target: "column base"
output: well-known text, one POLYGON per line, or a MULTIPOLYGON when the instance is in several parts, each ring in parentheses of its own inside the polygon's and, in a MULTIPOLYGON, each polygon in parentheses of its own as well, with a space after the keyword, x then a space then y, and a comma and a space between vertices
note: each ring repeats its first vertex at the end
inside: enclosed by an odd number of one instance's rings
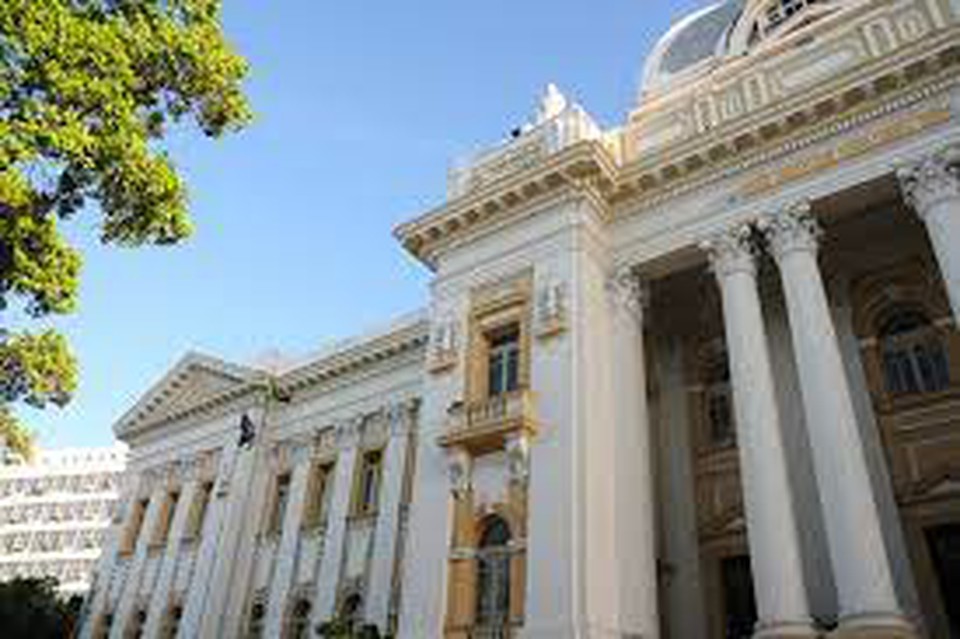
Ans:
POLYGON ((804 621, 802 622, 775 622, 758 625, 753 635, 753 639, 815 639, 821 635, 814 627, 811 621, 804 621))
POLYGON ((915 626, 908 620, 902 616, 887 614, 864 614, 842 618, 839 627, 829 635, 829 639, 920 639, 920 635, 915 626))

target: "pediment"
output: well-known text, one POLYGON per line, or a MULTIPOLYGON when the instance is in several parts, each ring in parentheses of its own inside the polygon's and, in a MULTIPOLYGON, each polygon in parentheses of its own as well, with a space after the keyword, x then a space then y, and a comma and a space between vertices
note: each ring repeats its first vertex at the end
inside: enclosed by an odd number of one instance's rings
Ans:
POLYGON ((216 398, 248 386, 262 377, 263 373, 258 370, 232 364, 216 358, 196 353, 188 353, 166 375, 141 397, 131 409, 116 423, 114 430, 119 437, 134 432, 159 422, 165 421, 192 409, 200 407, 216 398))

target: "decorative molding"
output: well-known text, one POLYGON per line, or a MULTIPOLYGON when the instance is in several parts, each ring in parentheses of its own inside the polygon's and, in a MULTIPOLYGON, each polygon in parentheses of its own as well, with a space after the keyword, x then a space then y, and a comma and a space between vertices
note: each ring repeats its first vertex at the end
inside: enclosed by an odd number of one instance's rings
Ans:
POLYGON ((822 235, 822 229, 811 211, 811 205, 809 200, 802 200, 784 207, 781 211, 761 217, 757 222, 757 226, 767 241, 768 248, 778 262, 787 255, 796 252, 806 252, 816 254, 819 246, 819 240, 822 235))
POLYGON ((868 128, 856 135, 838 141, 827 149, 808 154, 782 167, 764 172, 748 180, 739 190, 739 195, 744 198, 756 197, 778 190, 789 184, 835 168, 843 163, 950 121, 952 116, 948 109, 940 108, 931 108, 916 112, 902 113, 891 121, 883 122, 868 128))
POLYGON ((953 145, 930 155, 914 165, 901 168, 897 174, 902 192, 907 202, 921 218, 925 218, 932 209, 946 200, 960 200, 960 145, 953 145))

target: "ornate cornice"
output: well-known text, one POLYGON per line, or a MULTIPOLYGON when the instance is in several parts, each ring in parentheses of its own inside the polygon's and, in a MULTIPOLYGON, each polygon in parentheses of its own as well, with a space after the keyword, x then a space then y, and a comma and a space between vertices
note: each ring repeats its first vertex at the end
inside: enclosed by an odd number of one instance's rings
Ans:
MULTIPOLYGON (((956 45, 960 27, 940 17, 924 37, 901 41, 898 46, 843 67, 808 90, 786 94, 687 137, 644 153, 631 153, 626 142, 618 160, 599 141, 581 142, 530 166, 526 166, 395 229, 395 234, 411 253, 433 268, 441 251, 514 219, 537 211, 537 206, 560 192, 575 192, 589 199, 606 218, 636 214, 684 194, 748 173, 799 151, 907 109, 960 85, 960 46, 956 45)), ((852 140, 825 159, 815 158, 771 182, 769 174, 754 176, 737 198, 756 197, 780 186, 780 182, 809 176, 923 130, 946 124, 954 117, 947 106, 919 114, 916 123, 906 120, 895 130, 869 131, 867 140, 852 140)), ((716 87, 723 76, 741 74, 746 84, 751 72, 745 61, 729 61, 732 72, 723 67, 703 81, 705 86, 716 87)), ((665 113, 671 97, 655 101, 665 113)), ((817 45, 829 50, 828 38, 817 45)), ((882 13, 888 9, 874 7, 872 11, 882 13)), ((632 123, 620 135, 627 136, 632 123)))
POLYGON ((456 239, 482 232, 507 220, 535 212, 537 204, 547 201, 560 192, 576 191, 601 205, 600 214, 606 214, 606 193, 613 189, 617 170, 615 160, 601 142, 589 140, 576 143, 537 163, 518 166, 515 171, 450 201, 445 205, 396 228, 394 234, 411 253, 432 268, 436 263, 437 253, 456 239))

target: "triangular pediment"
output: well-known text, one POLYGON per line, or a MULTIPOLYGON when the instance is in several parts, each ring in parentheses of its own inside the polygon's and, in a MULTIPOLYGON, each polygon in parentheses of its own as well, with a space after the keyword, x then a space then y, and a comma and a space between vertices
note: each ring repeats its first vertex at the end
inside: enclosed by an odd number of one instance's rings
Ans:
POLYGON ((136 403, 116 424, 114 430, 119 437, 140 430, 154 424, 171 419, 192 409, 200 407, 216 398, 245 387, 261 378, 264 374, 258 370, 232 364, 216 358, 196 353, 190 353, 184 357, 158 382, 139 399, 136 403))

